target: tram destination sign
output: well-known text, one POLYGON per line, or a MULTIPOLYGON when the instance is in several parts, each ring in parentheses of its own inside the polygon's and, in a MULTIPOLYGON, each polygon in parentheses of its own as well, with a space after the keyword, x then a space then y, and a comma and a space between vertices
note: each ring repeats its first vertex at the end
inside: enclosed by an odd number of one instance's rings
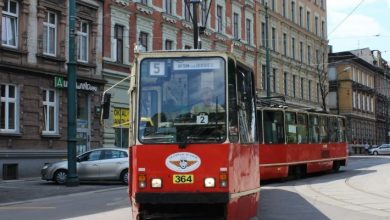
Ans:
POLYGON ((192 60, 178 61, 174 61, 173 66, 175 71, 176 70, 193 70, 212 69, 217 69, 221 68, 220 65, 220 60, 215 59, 212 59, 208 60, 192 60))
MULTIPOLYGON (((97 92, 97 86, 95 86, 87 82, 77 82, 76 85, 77 90, 83 90, 88 91, 97 92)), ((69 82, 62 77, 55 77, 54 80, 54 87, 57 88, 67 88, 69 82)))

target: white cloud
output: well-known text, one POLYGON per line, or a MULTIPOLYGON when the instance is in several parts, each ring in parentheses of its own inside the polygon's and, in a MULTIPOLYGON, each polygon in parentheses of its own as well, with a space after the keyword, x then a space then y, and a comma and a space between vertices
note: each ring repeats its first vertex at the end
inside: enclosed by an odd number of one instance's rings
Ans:
MULTIPOLYGON (((328 0, 327 3, 327 10, 330 11, 342 11, 349 12, 355 8, 362 0, 328 0)), ((376 4, 379 2, 384 1, 382 0, 364 0, 364 1, 360 7, 362 7, 366 6, 370 4, 376 4)), ((390 4, 390 0, 387 0, 389 4, 390 4)))

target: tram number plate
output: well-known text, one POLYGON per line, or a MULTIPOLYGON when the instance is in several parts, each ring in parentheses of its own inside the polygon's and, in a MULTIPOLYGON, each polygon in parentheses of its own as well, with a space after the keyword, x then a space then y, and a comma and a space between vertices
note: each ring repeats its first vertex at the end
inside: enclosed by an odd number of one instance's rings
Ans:
POLYGON ((192 184, 194 181, 194 176, 191 174, 188 174, 184 175, 173 175, 173 183, 176 184, 192 184))

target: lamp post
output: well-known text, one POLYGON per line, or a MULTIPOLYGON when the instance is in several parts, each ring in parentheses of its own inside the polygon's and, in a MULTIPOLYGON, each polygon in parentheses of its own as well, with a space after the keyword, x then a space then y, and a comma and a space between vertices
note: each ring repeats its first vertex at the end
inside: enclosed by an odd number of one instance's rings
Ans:
POLYGON ((79 186, 79 180, 77 175, 76 164, 76 107, 77 103, 76 98, 76 72, 75 49, 75 37, 76 5, 76 0, 69 0, 69 43, 68 76, 68 86, 67 90, 68 94, 68 109, 68 130, 67 128, 68 136, 68 144, 67 148, 68 164, 68 173, 66 181, 67 186, 79 186))

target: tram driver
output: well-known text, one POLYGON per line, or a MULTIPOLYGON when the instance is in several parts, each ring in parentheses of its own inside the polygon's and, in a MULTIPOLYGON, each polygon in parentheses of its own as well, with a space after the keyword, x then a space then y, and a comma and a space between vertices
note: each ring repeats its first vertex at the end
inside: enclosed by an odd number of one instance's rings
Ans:
POLYGON ((201 90, 201 102, 198 103, 191 107, 191 114, 194 115, 205 114, 209 115, 211 113, 221 113, 225 112, 224 108, 219 104, 218 103, 218 99, 214 97, 212 89, 209 87, 205 87, 205 88, 201 90))

